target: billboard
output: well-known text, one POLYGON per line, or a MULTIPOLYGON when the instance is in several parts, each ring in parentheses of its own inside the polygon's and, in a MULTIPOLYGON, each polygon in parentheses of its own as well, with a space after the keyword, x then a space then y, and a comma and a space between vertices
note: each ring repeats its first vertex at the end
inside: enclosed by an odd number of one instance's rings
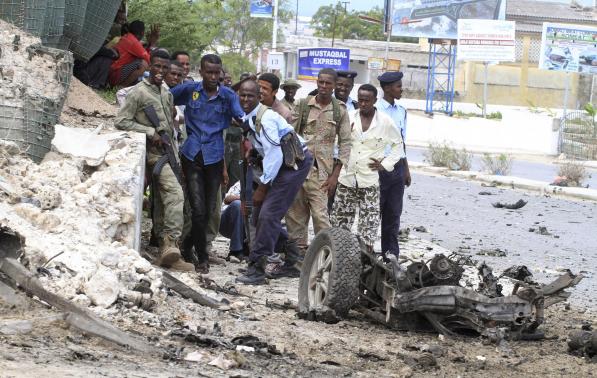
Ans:
POLYGON ((260 18, 272 18, 273 10, 273 6, 272 4, 273 0, 250 0, 250 16, 260 18))
POLYGON ((322 48, 306 48, 298 50, 298 78, 302 80, 316 80, 320 70, 324 68, 332 68, 338 70, 348 70, 350 63, 350 49, 322 48))
POLYGON ((539 68, 548 70, 594 74, 597 74, 597 26, 575 25, 551 23, 544 23, 543 27, 542 42, 540 55, 539 68))
POLYGON ((457 19, 466 19, 501 20, 505 19, 506 0, 394 0, 389 3, 394 5, 391 14, 392 36, 401 36, 446 39, 457 39, 457 19))
POLYGON ((458 39, 457 60, 485 62, 515 61, 515 21, 488 20, 466 19, 458 19, 458 39))

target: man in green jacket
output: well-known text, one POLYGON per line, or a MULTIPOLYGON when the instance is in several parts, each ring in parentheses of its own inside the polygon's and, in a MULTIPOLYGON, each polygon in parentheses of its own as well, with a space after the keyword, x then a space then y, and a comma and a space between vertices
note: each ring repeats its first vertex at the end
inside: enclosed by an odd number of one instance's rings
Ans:
MULTIPOLYGON (((173 97, 167 87, 162 84, 170 68, 170 61, 167 52, 157 49, 151 56, 149 69, 151 74, 132 89, 127 96, 124 106, 120 110, 114 123, 117 129, 129 131, 134 131, 146 134, 147 138, 147 166, 150 173, 154 173, 154 168, 162 156, 166 154, 164 142, 160 134, 165 134, 173 141, 173 97), (160 126, 155 127, 148 116, 147 108, 151 106, 155 111, 160 126)), ((158 235, 160 255, 154 264, 175 270, 194 271, 194 266, 182 260, 178 244, 183 224, 183 212, 184 196, 182 188, 177 179, 172 168, 169 164, 165 164, 162 169, 152 176, 157 177, 157 183, 153 182, 154 194, 154 201, 159 202, 163 209, 163 224, 159 227, 162 235, 158 235)))

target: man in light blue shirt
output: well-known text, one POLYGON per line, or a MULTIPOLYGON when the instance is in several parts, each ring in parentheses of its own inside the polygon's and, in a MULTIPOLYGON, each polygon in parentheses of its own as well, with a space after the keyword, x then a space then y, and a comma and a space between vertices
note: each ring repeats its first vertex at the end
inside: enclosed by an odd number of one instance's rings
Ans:
MULTIPOLYGON (((276 242, 282 230, 281 220, 290 207, 307 176, 313 163, 312 154, 304 147, 305 160, 297 161, 294 168, 287 167, 283 162, 283 154, 280 145, 280 140, 289 133, 294 132, 293 128, 278 114, 271 109, 261 110, 263 106, 259 102, 259 86, 254 80, 247 80, 241 84, 239 91, 240 102, 245 113, 244 120, 253 147, 262 158, 263 173, 259 178, 259 184, 253 195, 253 205, 252 222, 256 227, 249 257, 249 265, 246 273, 236 279, 238 283, 253 285, 265 283, 265 266, 267 262, 267 257, 273 254, 276 242)), ((287 254, 285 263, 288 269, 295 269, 294 265, 298 256, 291 256, 287 254)))
MULTIPOLYGON (((382 253, 391 253, 397 256, 399 255, 398 235, 403 204, 403 198, 405 186, 410 186, 411 182, 411 177, 406 157, 398 162, 394 167, 393 171, 379 171, 380 189, 380 203, 382 238, 381 243, 382 253)), ((378 109, 390 116, 401 133, 404 144, 406 147, 406 124, 407 114, 405 109, 397 103, 402 94, 402 81, 403 73, 395 71, 388 71, 378 77, 381 87, 384 92, 384 97, 377 102, 378 109)), ((406 149, 404 146, 404 154, 406 155, 406 149)))

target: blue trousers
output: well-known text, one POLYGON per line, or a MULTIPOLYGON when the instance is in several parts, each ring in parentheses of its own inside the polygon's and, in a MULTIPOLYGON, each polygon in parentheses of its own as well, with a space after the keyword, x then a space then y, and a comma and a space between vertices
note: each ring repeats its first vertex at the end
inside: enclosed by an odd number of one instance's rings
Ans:
POLYGON ((297 170, 292 169, 282 166, 267 193, 261 207, 255 207, 252 214, 256 227, 255 235, 249 257, 250 261, 256 262, 263 256, 268 256, 273 254, 276 243, 282 231, 282 226, 281 221, 284 216, 292 204, 299 190, 302 186, 310 170, 313 163, 313 156, 309 151, 305 151, 305 160, 299 163, 297 170))
POLYGON ((380 201, 381 223, 381 247, 383 253, 391 253, 398 256, 400 251, 398 241, 398 235, 403 204, 403 198, 405 185, 404 181, 405 167, 405 160, 401 159, 394 167, 394 170, 390 172, 386 171, 379 172, 380 186, 380 201))
POLYGON ((241 212, 241 200, 232 201, 221 214, 219 229, 219 233, 230 240, 229 249, 232 252, 238 252, 243 250, 244 232, 244 225, 243 216, 241 212))

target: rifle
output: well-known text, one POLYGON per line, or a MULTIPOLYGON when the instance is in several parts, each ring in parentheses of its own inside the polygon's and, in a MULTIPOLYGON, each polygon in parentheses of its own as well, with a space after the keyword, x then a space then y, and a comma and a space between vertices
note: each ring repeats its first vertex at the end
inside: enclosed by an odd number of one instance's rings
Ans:
POLYGON ((253 167, 249 157, 252 147, 250 141, 245 137, 241 143, 242 168, 243 173, 240 178, 241 186, 241 205, 243 217, 245 233, 245 239, 249 248, 251 245, 251 233, 250 231, 251 227, 250 223, 252 214, 253 206, 252 195, 253 197, 253 167))
MULTIPOLYGON (((165 155, 160 158, 154 167, 152 174, 153 178, 157 179, 163 167, 167 163, 169 163, 176 178, 180 185, 184 188, 183 172, 179 162, 176 157, 176 152, 175 152, 169 135, 164 131, 160 131, 159 133, 165 155)), ((149 121, 156 130, 159 128, 159 119, 156 111, 153 105, 147 105, 143 110, 149 121)))

